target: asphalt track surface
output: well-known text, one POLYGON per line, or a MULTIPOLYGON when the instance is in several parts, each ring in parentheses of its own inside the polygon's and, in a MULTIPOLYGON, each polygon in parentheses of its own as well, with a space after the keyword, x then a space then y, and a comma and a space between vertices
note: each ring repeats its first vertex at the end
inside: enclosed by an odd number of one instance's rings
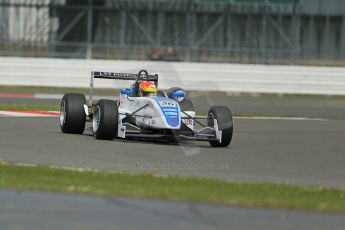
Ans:
MULTIPOLYGON (((345 188, 345 170, 344 166, 345 158, 345 121, 325 120, 272 120, 250 119, 235 119, 234 139, 229 148, 211 148, 208 142, 199 142, 187 141, 179 143, 170 143, 159 141, 124 140, 118 139, 111 141, 95 140, 89 128, 81 135, 62 134, 59 129, 58 118, 32 118, 0 117, 0 157, 4 160, 11 163, 24 163, 76 167, 85 167, 95 169, 119 171, 149 172, 166 175, 178 175, 208 177, 230 180, 259 181, 267 181, 307 185, 331 186, 345 188)), ((90 128, 91 123, 86 124, 90 128)))
POLYGON ((229 206, 221 206, 151 200, 132 199, 116 197, 102 197, 53 193, 0 190, 0 217, 1 229, 24 229, 28 230, 47 229, 55 230, 68 229, 76 229, 87 230, 92 229, 103 230, 124 229, 128 230, 135 229, 188 229, 192 230, 217 229, 250 229, 263 230, 272 229, 276 230, 309 229, 317 230, 330 229, 342 229, 345 225, 344 215, 270 209, 229 206))

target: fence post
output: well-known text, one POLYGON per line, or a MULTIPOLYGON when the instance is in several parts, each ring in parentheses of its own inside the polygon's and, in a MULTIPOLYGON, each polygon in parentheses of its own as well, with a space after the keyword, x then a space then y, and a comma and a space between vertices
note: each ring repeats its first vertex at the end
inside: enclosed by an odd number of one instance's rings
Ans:
POLYGON ((92 59, 92 39, 93 21, 93 11, 92 0, 88 0, 88 4, 87 21, 87 41, 86 54, 86 58, 88 59, 92 59))
POLYGON ((341 35, 341 46, 340 53, 341 53, 340 57, 341 59, 345 59, 345 15, 343 16, 342 17, 342 23, 341 32, 342 30, 341 35))
POLYGON ((191 55, 193 48, 194 44, 194 40, 195 22, 195 18, 196 16, 194 12, 194 8, 193 1, 191 0, 189 0, 188 5, 188 9, 186 12, 186 25, 187 41, 186 43, 187 45, 185 53, 185 60, 186 62, 190 62, 191 60, 191 55))
POLYGON ((293 65, 297 65, 301 55, 300 40, 300 31, 301 19, 299 13, 299 2, 300 1, 296 0, 293 5, 293 13, 291 18, 292 24, 292 28, 294 39, 293 37, 294 42, 294 46, 295 46, 292 54, 290 64, 293 65))

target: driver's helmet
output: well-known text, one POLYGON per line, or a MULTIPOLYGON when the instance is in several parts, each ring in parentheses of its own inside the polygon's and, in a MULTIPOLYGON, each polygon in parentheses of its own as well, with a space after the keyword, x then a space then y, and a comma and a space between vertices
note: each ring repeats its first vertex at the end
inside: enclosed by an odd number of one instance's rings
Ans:
POLYGON ((150 81, 144 81, 139 84, 139 96, 149 97, 156 96, 157 90, 157 88, 154 82, 150 81))

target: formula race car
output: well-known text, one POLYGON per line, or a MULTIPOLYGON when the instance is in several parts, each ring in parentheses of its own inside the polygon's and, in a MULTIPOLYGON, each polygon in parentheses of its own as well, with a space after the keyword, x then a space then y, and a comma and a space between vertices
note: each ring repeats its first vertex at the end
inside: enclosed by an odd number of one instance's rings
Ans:
POLYGON ((210 145, 214 147, 225 147, 229 145, 232 139, 233 131, 233 123, 232 114, 229 108, 225 106, 213 106, 210 108, 207 116, 197 116, 194 110, 193 103, 182 88, 175 87, 171 88, 166 91, 158 90, 158 74, 150 75, 146 70, 142 70, 137 74, 106 72, 92 71, 91 76, 89 97, 88 104, 83 94, 71 93, 66 93, 62 98, 60 110, 60 126, 63 133, 82 134, 84 131, 86 122, 92 122, 92 131, 96 139, 112 140, 115 138, 147 138, 173 140, 178 140, 183 139, 201 141, 209 141, 210 145), (118 100, 106 100, 102 99, 97 101, 93 100, 94 82, 94 78, 125 80, 134 81, 130 88, 122 89, 118 100))

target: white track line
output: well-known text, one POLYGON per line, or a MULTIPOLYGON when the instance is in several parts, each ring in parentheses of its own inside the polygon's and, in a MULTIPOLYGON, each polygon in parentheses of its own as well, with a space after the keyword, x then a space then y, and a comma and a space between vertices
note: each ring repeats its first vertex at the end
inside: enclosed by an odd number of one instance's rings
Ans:
MULTIPOLYGON (((21 111, 15 112, 17 111, 0 111, 0 116, 11 117, 57 117, 58 115, 58 113, 54 114, 40 114, 33 112, 32 113, 28 111, 28 112, 21 111)), ((52 112, 55 113, 55 112, 56 111, 52 112)))
MULTIPOLYGON (((36 93, 35 95, 34 93, 32 98, 37 99, 57 99, 61 100, 64 95, 62 94, 52 94, 36 93)), ((119 96, 117 96, 114 92, 114 96, 108 95, 93 95, 93 98, 96 99, 105 99, 114 100, 119 98, 119 96)))
POLYGON ((254 117, 239 117, 235 116, 234 118, 236 119, 251 120, 284 120, 301 121, 325 121, 330 119, 319 118, 315 118, 301 117, 265 117, 257 116, 259 117, 252 116, 254 117))

